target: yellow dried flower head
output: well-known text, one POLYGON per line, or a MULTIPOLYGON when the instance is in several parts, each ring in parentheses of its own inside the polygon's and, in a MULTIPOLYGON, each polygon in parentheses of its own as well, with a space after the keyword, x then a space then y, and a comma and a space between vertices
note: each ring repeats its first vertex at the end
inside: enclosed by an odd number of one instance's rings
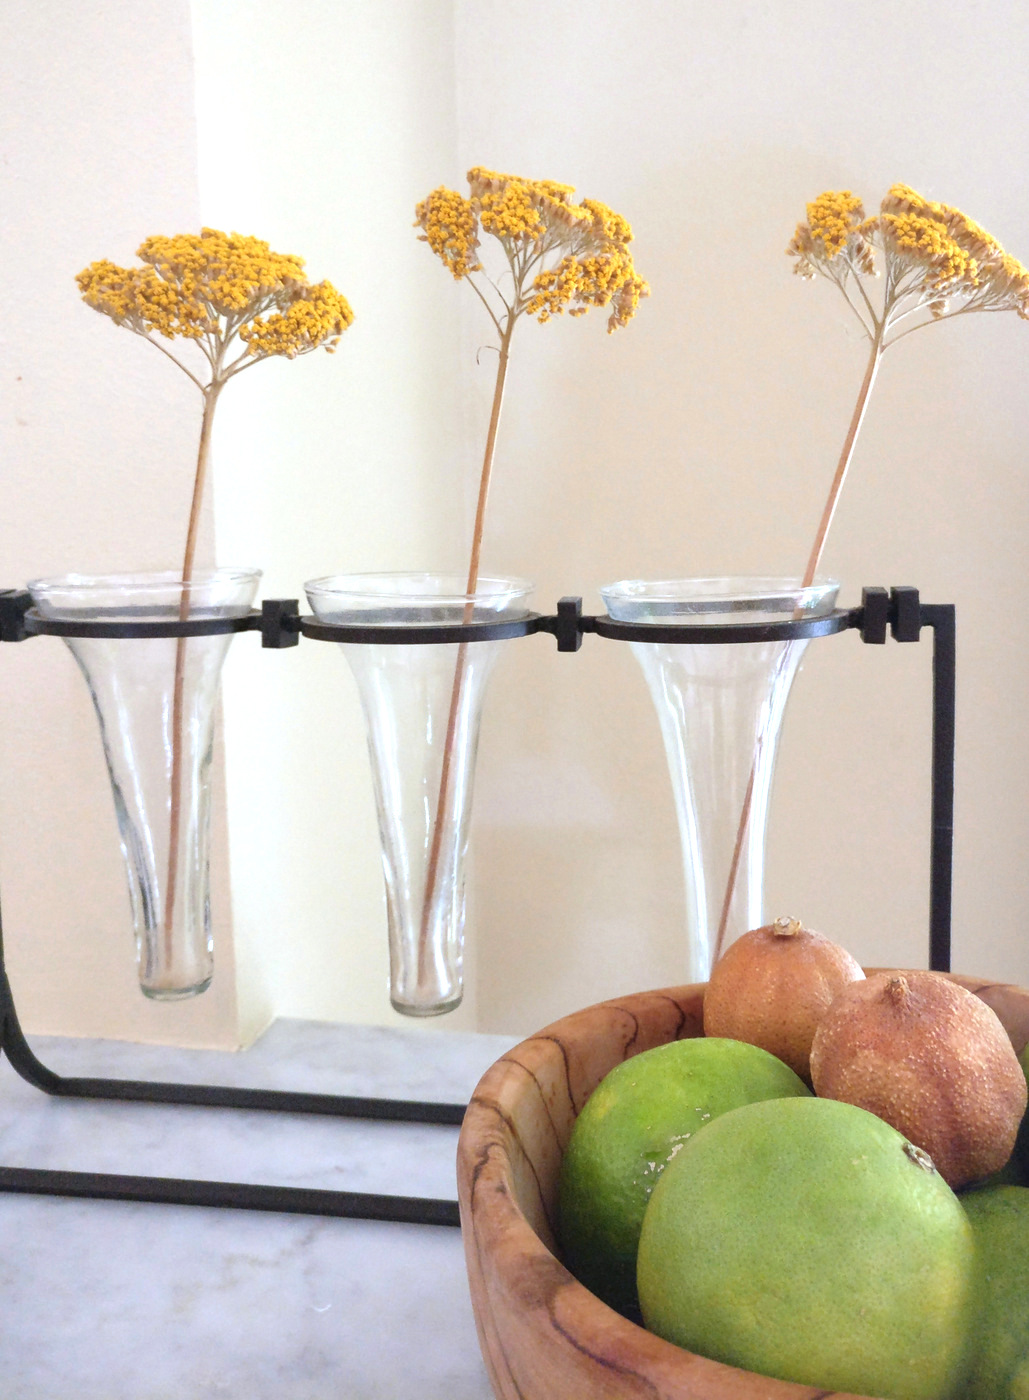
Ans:
POLYGON ((850 191, 826 191, 806 206, 807 222, 798 225, 787 252, 798 259, 794 272, 807 279, 814 277, 816 272, 835 259, 854 265, 869 273, 873 271, 872 257, 865 230, 865 215, 861 200, 850 191))
POLYGON ((1013 309, 1024 318, 1029 318, 1029 272, 979 224, 954 207, 926 200, 905 185, 894 185, 884 199, 879 222, 884 243, 891 242, 898 257, 925 268, 927 286, 936 287, 939 294, 930 307, 937 320, 947 312, 947 297, 961 296, 972 309, 1013 309))
MULTIPOLYGON (((214 412, 223 387, 235 374, 271 356, 295 357, 321 347, 332 353, 354 316, 345 298, 329 282, 309 283, 300 257, 276 253, 260 239, 203 227, 199 235, 154 236, 145 240, 136 252, 143 266, 124 268, 108 260, 95 261, 75 277, 85 303, 154 344, 185 373, 203 395, 203 413, 182 569, 181 618, 189 616, 187 584, 193 575, 214 412), (158 338, 191 342, 193 367, 163 345, 158 338)), ((172 745, 178 755, 183 733, 177 700, 172 745)), ((184 664, 183 642, 179 639, 175 660, 177 697, 184 664)), ((172 786, 173 830, 177 821, 178 789, 172 786)), ((175 888, 174 860, 168 888, 175 888)))
POLYGON ((572 316, 584 315, 590 308, 612 305, 608 326, 609 331, 625 326, 635 313, 642 297, 649 294, 649 287, 635 271, 630 256, 608 252, 602 255, 564 258, 556 268, 543 271, 532 280, 533 293, 525 302, 525 310, 543 323, 567 308, 572 316))
POLYGON ((478 245, 476 215, 471 201, 441 185, 416 206, 416 225, 425 230, 421 238, 444 263, 458 280, 481 267, 475 256, 478 245))
POLYGON ((864 213, 861 201, 849 191, 824 193, 806 207, 812 237, 822 242, 827 256, 831 257, 845 248, 849 237, 863 221, 864 213))
POLYGON ((880 206, 882 211, 887 213, 924 215, 932 210, 933 205, 909 186, 901 183, 896 183, 890 187, 880 206))
POLYGON ((328 281, 312 285, 304 274, 302 258, 273 252, 264 240, 204 227, 199 235, 153 236, 136 251, 144 266, 124 268, 106 260, 95 262, 78 274, 76 281, 87 304, 144 337, 184 338, 198 343, 211 365, 211 384, 223 381, 249 356, 251 362, 276 354, 291 358, 320 347, 332 352, 344 331, 354 318, 346 299, 328 281), (239 360, 226 364, 226 349, 237 335, 245 347, 239 360))
POLYGON ((900 214, 882 213, 877 222, 884 244, 888 244, 898 262, 921 270, 926 288, 942 293, 960 289, 971 295, 978 286, 978 263, 951 236, 942 222, 914 213, 900 214))
POLYGON ((254 318, 240 329, 239 335, 252 355, 281 355, 291 359, 316 348, 325 348, 328 353, 334 353, 341 334, 352 323, 353 314, 345 298, 327 281, 303 287, 285 311, 254 318))
MULTIPOLYGON (((878 215, 865 220, 860 201, 848 191, 826 193, 807 206, 808 223, 799 225, 787 251, 798 260, 794 270, 807 279, 819 274, 832 278, 839 286, 870 337, 885 346, 889 332, 904 318, 922 310, 934 321, 952 314, 951 302, 957 300, 959 310, 1012 310, 1029 319, 1029 272, 977 223, 953 207, 927 200, 909 186, 895 183, 887 193, 878 215), (859 279, 874 273, 873 248, 881 252, 886 276, 881 312, 875 310, 859 279), (858 297, 850 298, 851 278, 858 297)), ((928 322, 924 316, 909 322, 893 339, 928 322)))
POLYGON ((592 218, 596 235, 603 238, 612 244, 626 246, 633 238, 632 230, 627 220, 599 201, 584 199, 581 206, 592 218))
POLYGON ((107 315, 119 325, 124 324, 144 334, 154 330, 169 339, 179 336, 194 339, 215 328, 216 323, 196 297, 163 281, 152 267, 123 268, 105 259, 92 264, 77 275, 76 280, 83 298, 91 307, 107 315))
POLYGON ((515 318, 524 311, 543 322, 568 309, 572 315, 584 315, 591 307, 610 306, 609 331, 627 324, 650 287, 636 272, 628 247, 633 234, 627 221, 596 200, 573 204, 574 187, 547 180, 532 180, 475 167, 468 173, 469 199, 441 186, 416 207, 416 225, 423 230, 422 237, 458 280, 484 270, 477 257, 481 233, 495 238, 504 251, 515 286, 510 300, 501 295, 495 283, 490 284, 504 305, 500 317, 493 316, 499 329, 504 318, 515 318))
POLYGON ((540 242, 546 233, 546 227, 530 190, 524 182, 510 182, 497 192, 484 192, 478 199, 478 212, 482 229, 500 239, 524 240, 534 242, 540 242))

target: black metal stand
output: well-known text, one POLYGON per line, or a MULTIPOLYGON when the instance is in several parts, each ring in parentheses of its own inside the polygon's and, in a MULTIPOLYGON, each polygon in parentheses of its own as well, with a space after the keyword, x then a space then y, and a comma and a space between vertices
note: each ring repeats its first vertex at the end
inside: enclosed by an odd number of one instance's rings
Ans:
MULTIPOLYGON (((260 631, 264 648, 277 649, 298 645, 301 635, 316 640, 395 644, 468 643, 547 632, 555 637, 559 651, 577 651, 588 632, 608 639, 699 644, 784 640, 857 630, 864 643, 885 644, 888 631, 897 642, 918 642, 923 626, 933 629, 932 812, 930 876, 930 968, 949 971, 950 948, 955 718, 955 606, 925 605, 914 588, 865 588, 861 607, 837 610, 827 616, 754 624, 627 624, 602 616, 583 616, 579 597, 562 598, 554 615, 531 614, 519 619, 441 625, 331 624, 300 616, 297 600, 269 600, 246 617, 126 622, 124 612, 115 618, 73 622, 44 619, 32 608, 29 593, 19 590, 0 591, 0 642, 19 642, 36 635, 112 637, 167 637, 260 631)), ((457 1202, 448 1200, 208 1181, 0 1167, 0 1191, 20 1193, 248 1209, 452 1226, 460 1225, 457 1202)), ((34 1055, 20 1027, 4 961, 0 927, 0 1052, 26 1081, 52 1096, 313 1114, 411 1123, 459 1125, 465 1105, 57 1075, 34 1055)))

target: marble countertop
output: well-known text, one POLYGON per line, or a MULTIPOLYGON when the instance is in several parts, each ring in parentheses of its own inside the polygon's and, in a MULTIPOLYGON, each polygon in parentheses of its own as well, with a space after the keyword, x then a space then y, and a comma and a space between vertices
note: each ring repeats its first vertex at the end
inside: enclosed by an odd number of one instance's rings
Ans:
MULTIPOLYGON (((458 1229, 202 1208, 0 1195, 0 1371, 4 1400, 367 1400, 493 1400, 478 1350, 458 1229)), ((21 1080, 4 1060, 0 1062, 0 1163, 10 1166, 205 1178, 453 1198, 457 1128, 311 1118, 258 1112, 50 1099, 21 1080)), ((33 1050, 56 1072, 464 1102, 487 1066, 515 1042, 511 1038, 463 1033, 277 1021, 252 1049, 237 1054, 55 1038, 32 1038, 33 1050)))

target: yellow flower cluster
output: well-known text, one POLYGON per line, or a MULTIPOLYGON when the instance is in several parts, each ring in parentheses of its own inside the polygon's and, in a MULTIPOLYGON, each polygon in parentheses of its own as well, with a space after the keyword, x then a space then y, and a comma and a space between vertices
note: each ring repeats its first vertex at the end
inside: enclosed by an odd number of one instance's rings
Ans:
POLYGON ((503 241, 542 245, 551 229, 570 230, 587 217, 586 208, 570 203, 575 188, 550 181, 536 181, 489 171, 477 166, 467 174, 473 203, 478 213, 482 229, 503 241))
POLYGON ((520 240, 537 243, 546 235, 546 226, 532 191, 526 182, 509 182, 498 192, 486 190, 478 197, 477 204, 481 228, 486 232, 502 240, 520 240))
POLYGON ((807 222, 799 224, 787 251, 799 259, 793 271, 805 278, 811 278, 824 265, 843 255, 845 261, 854 261, 862 272, 874 273, 871 249, 864 232, 865 214, 861 200, 850 191, 825 191, 806 206, 807 222))
POLYGON ((912 213, 898 214, 883 212, 876 221, 878 229, 897 257, 923 269, 926 286, 942 291, 963 284, 965 289, 972 291, 979 285, 977 262, 948 233, 945 227, 934 221, 912 213))
POLYGON ((469 198, 441 186, 416 207, 416 226, 424 230, 420 236, 459 280, 483 269, 478 257, 481 232, 496 238, 505 252, 514 280, 514 295, 506 311, 515 317, 525 311, 544 322, 567 309, 574 315, 583 315, 592 307, 610 306, 609 331, 627 324, 650 287, 636 272, 628 247, 633 235, 628 221, 597 201, 571 202, 575 187, 492 172, 476 166, 468 174, 469 198))
POLYGON ((907 185, 893 185, 883 202, 881 216, 869 223, 877 228, 884 251, 893 255, 901 265, 923 270, 926 286, 937 293, 929 305, 935 317, 946 313, 947 297, 958 294, 979 309, 1015 309, 1023 318, 1029 318, 1029 271, 976 222, 954 207, 924 199, 907 185))
POLYGON ((649 294, 649 286, 634 270, 631 255, 613 252, 583 257, 566 256, 555 269, 543 271, 533 279, 533 293, 525 303, 525 310, 544 324, 553 314, 562 314, 566 306, 572 316, 584 315, 592 307, 611 306, 608 331, 624 327, 635 314, 641 298, 649 294))
POLYGON ((152 267, 124 268, 105 259, 94 263, 77 275, 76 280, 84 300, 94 309, 103 313, 120 325, 126 325, 142 334, 154 331, 167 338, 183 337, 196 339, 216 329, 216 320, 210 316, 200 300, 183 288, 177 288, 162 280, 152 267))
POLYGON ((420 237, 444 263, 457 281, 482 267, 475 256, 478 246, 476 212, 471 202, 456 192, 440 186, 416 206, 416 225, 425 231, 420 237))
POLYGON ((877 215, 866 219, 860 200, 849 191, 823 193, 807 207, 807 223, 799 224, 787 252, 798 259, 794 271, 808 279, 819 273, 840 281, 849 271, 874 275, 873 247, 882 250, 892 295, 917 299, 937 319, 947 314, 949 298, 960 297, 965 309, 1012 309, 1029 318, 1029 272, 979 225, 955 208, 927 200, 907 185, 892 185, 877 215))
POLYGON ((850 191, 825 192, 807 206, 808 221, 812 237, 820 239, 825 248, 827 256, 831 257, 844 248, 850 235, 864 219, 864 212, 861 200, 850 191))
POLYGON ((322 348, 333 354, 341 335, 353 321, 353 313, 345 298, 327 281, 297 289, 286 310, 255 317, 240 329, 240 339, 247 345, 249 353, 256 357, 279 355, 291 359, 315 349, 322 348))
POLYGON ((90 264, 76 279, 84 300, 95 309, 144 336, 155 333, 168 339, 183 338, 206 342, 219 367, 224 346, 237 332, 247 348, 244 353, 256 359, 278 354, 291 358, 319 347, 332 351, 354 316, 344 297, 329 283, 309 284, 300 258, 273 252, 265 241, 206 228, 198 235, 157 236, 146 239, 136 253, 145 265, 126 269, 106 260, 90 264))

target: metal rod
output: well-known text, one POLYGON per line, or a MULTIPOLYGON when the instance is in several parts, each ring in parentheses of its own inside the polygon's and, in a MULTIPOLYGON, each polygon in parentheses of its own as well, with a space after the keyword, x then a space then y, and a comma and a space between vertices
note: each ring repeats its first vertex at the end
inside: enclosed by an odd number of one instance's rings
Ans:
POLYGON ((451 1126, 461 1126, 466 1105, 458 1104, 329 1095, 306 1092, 99 1078, 54 1076, 57 1082, 44 1087, 53 1097, 159 1103, 175 1105, 267 1111, 451 1126))
POLYGON ((296 613, 296 600, 265 600, 260 611, 254 610, 244 616, 134 621, 125 610, 110 610, 112 615, 71 620, 46 618, 27 605, 28 595, 11 589, 0 593, 0 640, 16 641, 39 635, 112 639, 200 636, 252 631, 262 632, 265 647, 293 646, 300 635, 316 641, 378 645, 460 644, 505 639, 545 632, 555 636, 561 650, 578 650, 569 637, 572 628, 579 637, 589 632, 612 640, 701 644, 781 640, 828 635, 851 628, 856 610, 839 609, 823 618, 789 618, 757 624, 734 622, 707 625, 703 622, 619 622, 605 615, 583 615, 567 605, 581 606, 581 599, 563 598, 557 615, 528 614, 512 618, 499 617, 467 622, 395 625, 384 616, 369 615, 369 621, 326 622, 296 613))
POLYGON ((458 1202, 441 1199, 185 1179, 0 1167, 0 1192, 80 1198, 252 1210, 444 1226, 460 1226, 458 1202))
POLYGON ((922 624, 933 628, 932 681, 933 691, 930 893, 930 969, 938 971, 950 971, 951 953, 956 696, 956 610, 954 605, 921 605, 922 624))

